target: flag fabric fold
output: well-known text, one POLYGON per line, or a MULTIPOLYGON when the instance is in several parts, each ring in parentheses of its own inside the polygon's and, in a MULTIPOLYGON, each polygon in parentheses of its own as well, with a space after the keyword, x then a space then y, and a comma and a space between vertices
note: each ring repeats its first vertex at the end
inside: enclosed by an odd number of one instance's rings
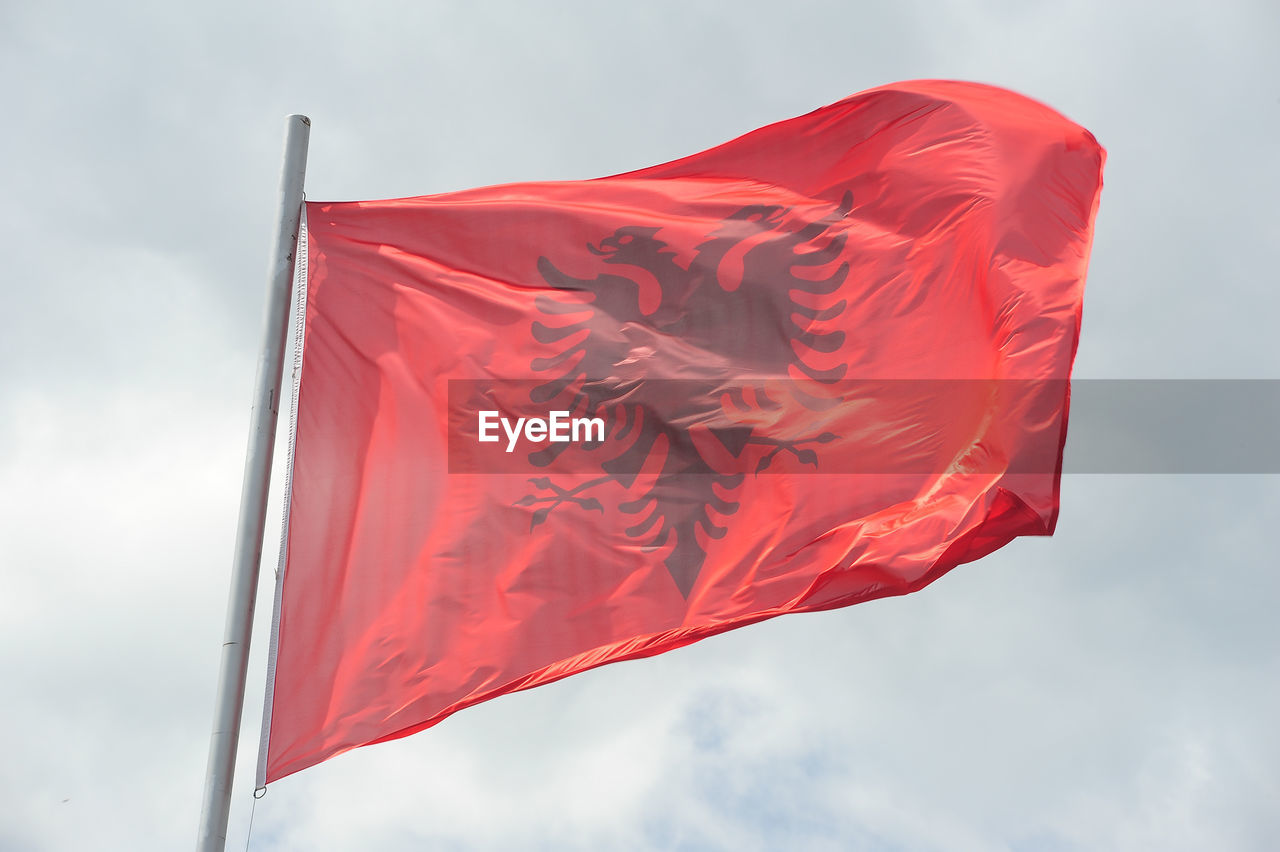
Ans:
POLYGON ((466 706, 612 662, 652 655, 779 614, 826 609, 913 591, 1020 536, 1053 532, 1082 295, 1105 154, 1089 133, 1047 107, 1006 90, 969 83, 921 81, 881 87, 668 164, 591 181, 517 184, 382 202, 307 202, 308 280, 294 463, 267 717, 264 784, 353 748, 424 730, 466 706))

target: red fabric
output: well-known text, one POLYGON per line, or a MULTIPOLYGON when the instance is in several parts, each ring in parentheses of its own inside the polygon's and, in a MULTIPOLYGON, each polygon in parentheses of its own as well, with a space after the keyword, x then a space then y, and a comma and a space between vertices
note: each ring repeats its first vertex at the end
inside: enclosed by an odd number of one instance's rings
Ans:
POLYGON ((1049 535, 1055 525, 1071 366, 1105 153, 1089 133, 1046 107, 1003 89, 925 80, 882 87, 669 164, 594 181, 511 185, 387 202, 308 203, 309 271, 305 346, 266 775, 272 781, 349 749, 414 733, 469 705, 609 662, 647 656, 782 613, 825 609, 913 591, 1020 535, 1049 535), (479 443, 477 411, 487 406, 521 417, 560 408, 603 415, 610 435, 594 446, 479 443))

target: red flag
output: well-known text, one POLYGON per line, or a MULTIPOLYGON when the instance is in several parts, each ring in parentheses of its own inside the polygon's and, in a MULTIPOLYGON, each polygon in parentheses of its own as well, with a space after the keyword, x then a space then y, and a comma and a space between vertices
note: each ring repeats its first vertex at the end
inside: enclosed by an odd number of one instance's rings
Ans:
POLYGON ((1021 535, 1049 535, 1055 525, 1070 376, 1104 153, 1089 133, 1046 107, 1000 88, 928 80, 882 87, 666 165, 593 181, 510 185, 393 201, 306 204, 309 271, 286 560, 278 606, 263 781, 273 781, 348 749, 417 732, 472 704, 617 660, 648 656, 782 613, 826 609, 911 591, 1021 535))

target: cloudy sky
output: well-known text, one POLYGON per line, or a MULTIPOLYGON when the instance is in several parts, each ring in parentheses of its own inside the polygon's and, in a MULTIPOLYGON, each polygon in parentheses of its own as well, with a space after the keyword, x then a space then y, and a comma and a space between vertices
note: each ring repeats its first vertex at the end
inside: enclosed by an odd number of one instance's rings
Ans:
MULTIPOLYGON (((1280 7, 1269 0, 1199 3, 697 3, 104 3, 9 0, 0 5, 0 257, 0 725, 0 850, 173 850, 195 843, 285 115, 303 111, 314 121, 306 190, 313 201, 408 196, 509 181, 587 178, 664 162, 888 81, 939 76, 1001 84, 1045 101, 1092 131, 1109 153, 1075 375, 1092 378, 1280 378, 1275 338, 1280 181, 1280 7)), ((470 709, 412 738, 356 751, 276 783, 255 807, 250 849, 298 849, 1269 849, 1280 832, 1280 640, 1275 545, 1280 476, 1075 475, 1065 477, 1058 534, 1015 543, 909 597, 766 622, 654 659, 616 665, 470 709)), ((263 584, 228 849, 245 848, 262 691, 270 583, 263 584)))

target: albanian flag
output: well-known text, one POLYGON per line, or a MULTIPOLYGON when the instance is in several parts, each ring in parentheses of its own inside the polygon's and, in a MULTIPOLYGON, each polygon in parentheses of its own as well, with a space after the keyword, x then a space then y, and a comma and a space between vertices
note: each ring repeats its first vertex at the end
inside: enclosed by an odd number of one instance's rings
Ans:
POLYGON ((275 780, 349 749, 422 731, 463 707, 611 662, 652 655, 782 613, 827 609, 911 591, 1021 535, 1049 535, 1055 526, 1069 387, 1104 152, 1089 133, 1049 108, 1008 91, 967 83, 928 81, 887 85, 668 164, 593 181, 507 185, 403 200, 306 204, 308 275, 285 560, 278 596, 260 783, 275 780))

